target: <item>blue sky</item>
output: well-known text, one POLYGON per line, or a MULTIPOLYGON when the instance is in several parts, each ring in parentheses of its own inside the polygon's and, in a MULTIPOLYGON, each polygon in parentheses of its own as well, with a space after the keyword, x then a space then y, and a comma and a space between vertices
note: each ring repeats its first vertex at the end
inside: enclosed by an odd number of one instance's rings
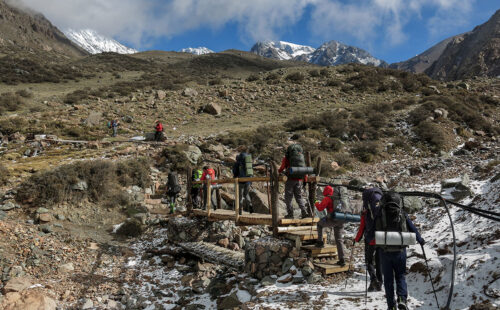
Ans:
POLYGON ((281 40, 316 47, 329 40, 336 40, 365 49, 373 55, 390 63, 409 59, 447 37, 471 30, 476 26, 485 22, 500 8, 500 1, 495 0, 289 0, 83 0, 10 0, 16 2, 21 1, 26 5, 42 13, 58 27, 75 29, 90 28, 140 50, 179 50, 186 47, 204 46, 216 51, 231 49, 249 50, 257 40, 281 40))

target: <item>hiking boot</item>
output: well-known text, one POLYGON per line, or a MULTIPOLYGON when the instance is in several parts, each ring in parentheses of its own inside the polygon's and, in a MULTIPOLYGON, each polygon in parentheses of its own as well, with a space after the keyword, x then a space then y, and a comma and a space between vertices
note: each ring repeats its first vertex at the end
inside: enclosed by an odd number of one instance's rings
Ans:
POLYGON ((376 283, 375 281, 371 281, 369 286, 367 290, 368 292, 372 292, 376 291, 376 283))
POLYGON ((342 267, 346 265, 344 260, 340 260, 338 261, 334 264, 341 266, 342 267))
POLYGON ((293 219, 294 217, 293 213, 287 213, 287 216, 286 214, 285 219, 293 219))
POLYGON ((398 296, 397 309, 400 310, 408 310, 407 303, 406 299, 404 297, 400 296, 398 296))
POLYGON ((376 281, 375 284, 375 290, 378 291, 382 291, 382 282, 378 281, 376 281))
POLYGON ((324 246, 325 246, 323 241, 316 241, 315 246, 315 247, 320 248, 324 248, 324 246))
POLYGON ((310 217, 306 211, 302 210, 301 213, 301 217, 302 219, 310 217))

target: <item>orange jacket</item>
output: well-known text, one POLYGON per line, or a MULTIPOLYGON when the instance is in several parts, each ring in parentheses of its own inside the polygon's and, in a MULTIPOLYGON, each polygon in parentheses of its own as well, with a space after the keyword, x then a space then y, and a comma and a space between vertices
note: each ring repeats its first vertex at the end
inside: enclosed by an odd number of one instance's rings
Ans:
POLYGON ((216 179, 215 173, 214 169, 210 168, 208 169, 203 171, 203 173, 201 179, 203 181, 207 180, 209 178, 213 180, 214 179, 216 179))

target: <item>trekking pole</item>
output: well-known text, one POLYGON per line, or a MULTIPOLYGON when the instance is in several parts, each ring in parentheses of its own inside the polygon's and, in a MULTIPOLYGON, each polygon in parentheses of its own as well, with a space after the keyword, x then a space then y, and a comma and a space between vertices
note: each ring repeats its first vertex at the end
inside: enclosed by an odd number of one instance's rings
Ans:
POLYGON ((366 263, 365 268, 365 308, 367 304, 367 291, 368 287, 367 280, 368 277, 367 272, 368 266, 366 263))
POLYGON ((440 308, 437 296, 436 291, 434 287, 433 281, 431 273, 427 260, 425 252, 423 245, 421 245, 422 253, 423 251, 424 260, 426 264, 427 270, 433 291, 435 299, 437 306, 438 309, 440 309, 440 308))
MULTIPOLYGON (((354 251, 355 245, 356 244, 354 240, 351 251, 351 253, 349 261, 349 265, 348 265, 350 269, 352 263, 354 251)), ((348 280, 347 276, 346 278, 345 283, 345 288, 346 290, 348 280)))

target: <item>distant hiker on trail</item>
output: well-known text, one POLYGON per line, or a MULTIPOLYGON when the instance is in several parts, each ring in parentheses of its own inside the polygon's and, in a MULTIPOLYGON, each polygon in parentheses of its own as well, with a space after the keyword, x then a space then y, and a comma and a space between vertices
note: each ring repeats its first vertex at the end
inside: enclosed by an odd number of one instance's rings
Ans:
POLYGON ((370 188, 364 190, 362 195, 363 203, 363 212, 361 216, 361 222, 354 242, 358 243, 364 235, 365 247, 365 260, 367 271, 370 277, 370 284, 368 288, 368 292, 381 291, 383 282, 382 273, 382 269, 380 257, 380 248, 375 247, 375 239, 373 239, 369 242, 368 234, 371 226, 373 228, 374 222, 368 212, 371 210, 375 209, 383 194, 378 188, 370 188))
POLYGON ((164 129, 162 123, 158 120, 156 121, 155 130, 155 141, 159 142, 162 141, 163 137, 163 131, 164 129))
POLYGON ((118 120, 112 119, 114 120, 111 120, 108 124, 108 128, 112 129, 112 137, 116 137, 117 135, 117 129, 119 124, 118 120))
MULTIPOLYGON (((202 178, 201 176, 201 181, 205 181, 211 179, 211 180, 215 180, 216 179, 215 170, 213 169, 209 166, 204 166, 203 169, 202 178)), ((208 199, 207 190, 207 184, 203 184, 204 201, 203 202, 203 209, 207 209, 206 208, 208 202, 207 197, 208 199)), ((213 188, 212 191, 213 193, 213 188)))
MULTIPOLYGON (((251 154, 247 153, 248 147, 244 146, 239 147, 240 154, 236 156, 236 161, 233 166, 233 177, 236 178, 249 177, 253 177, 253 163, 251 154)), ((239 199, 240 205, 239 214, 242 215, 242 209, 248 212, 253 213, 253 208, 251 199, 250 194, 251 186, 252 182, 243 182, 239 184, 239 199)))
MULTIPOLYGON (((198 208, 200 203, 200 194, 201 184, 193 184, 191 190, 191 198, 194 208, 198 208)), ((192 172, 192 181, 200 181, 202 176, 202 170, 198 169, 194 169, 192 172)))
POLYGON ((323 233, 323 228, 329 227, 333 227, 334 232, 334 236, 337 248, 338 257, 338 261, 336 264, 341 266, 345 266, 345 261, 344 257, 345 249, 343 241, 344 229, 344 222, 339 220, 335 219, 334 212, 338 211, 342 211, 340 204, 338 206, 334 206, 334 189, 330 186, 326 186, 323 191, 324 199, 320 202, 316 202, 315 205, 320 212, 327 208, 328 214, 320 220, 317 224, 318 238, 316 243, 316 247, 324 248, 323 233))
POLYGON ((407 254, 406 253, 406 247, 410 244, 412 239, 416 241, 423 246, 425 242, 403 208, 403 201, 401 196, 395 192, 387 192, 382 195, 379 202, 379 206, 369 204, 366 219, 371 219, 371 221, 366 220, 366 228, 368 231, 365 237, 370 244, 375 238, 376 247, 380 248, 380 256, 384 278, 384 285, 388 308, 391 310, 395 309, 406 310, 408 297, 407 284, 405 279, 407 254), (396 290, 397 300, 395 299, 394 288, 394 280, 396 283, 396 290), (399 245, 393 245, 396 241, 399 245))
POLYGON ((178 181, 178 176, 176 172, 171 172, 168 174, 167 187, 167 193, 166 191, 169 200, 170 214, 172 214, 175 212, 176 202, 177 197, 181 190, 181 188, 178 181))
POLYGON ((288 177, 285 186, 285 202, 287 210, 287 215, 284 217, 290 219, 294 218, 292 202, 294 197, 301 211, 301 218, 311 217, 310 211, 306 209, 306 204, 303 195, 303 176, 294 176, 289 174, 289 169, 292 167, 305 167, 305 162, 302 147, 298 144, 293 144, 288 147, 285 156, 282 160, 282 162, 278 172, 281 173, 286 170, 286 173, 288 177))

